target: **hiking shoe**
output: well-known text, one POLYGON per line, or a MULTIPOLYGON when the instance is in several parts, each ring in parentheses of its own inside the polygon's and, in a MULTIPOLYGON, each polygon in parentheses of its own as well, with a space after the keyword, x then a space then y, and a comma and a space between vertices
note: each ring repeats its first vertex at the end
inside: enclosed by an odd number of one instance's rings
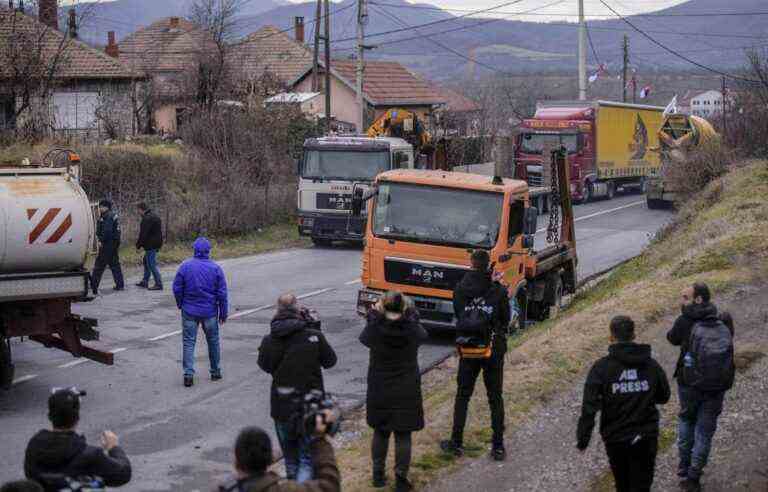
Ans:
POLYGON ((699 479, 693 479, 689 477, 682 481, 680 485, 682 490, 686 492, 701 492, 701 485, 699 479))
POLYGON ((396 476, 395 492, 409 492, 414 489, 409 480, 406 477, 396 476))
POLYGON ((373 472, 372 484, 373 488, 382 488, 386 487, 387 483, 387 478, 383 472, 373 472))
POLYGON ((497 446, 493 446, 491 453, 492 458, 496 461, 505 461, 506 457, 506 451, 503 445, 499 445, 497 446))
POLYGON ((211 380, 214 381, 218 381, 222 380, 223 377, 221 373, 214 373, 216 374, 211 374, 211 380))
POLYGON ((148 286, 148 284, 143 282, 135 283, 136 287, 143 288, 147 288, 148 286))
POLYGON ((456 457, 460 457, 464 455, 464 450, 463 445, 456 442, 452 440, 444 440, 440 442, 440 447, 442 451, 447 453, 452 454, 456 457))
POLYGON ((114 286, 114 291, 124 291, 125 289, 125 287, 123 286, 119 286, 121 287, 116 286, 115 288, 114 286))
POLYGON ((687 479, 688 475, 688 471, 689 467, 681 463, 678 467, 677 476, 681 479, 687 479))
POLYGON ((161 285, 155 285, 151 287, 146 288, 148 289, 146 290, 153 291, 161 291, 163 290, 163 286, 161 285))
POLYGON ((189 387, 193 386, 194 383, 193 376, 184 376, 184 385, 185 387, 189 387))

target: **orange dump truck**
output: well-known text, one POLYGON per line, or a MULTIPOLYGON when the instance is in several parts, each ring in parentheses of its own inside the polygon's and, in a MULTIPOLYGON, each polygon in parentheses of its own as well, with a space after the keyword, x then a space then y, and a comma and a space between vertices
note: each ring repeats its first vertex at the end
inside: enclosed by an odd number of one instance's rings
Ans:
POLYGON ((364 315, 386 290, 399 290, 412 298, 420 312, 423 322, 432 328, 454 328, 455 322, 452 301, 453 289, 469 269, 471 252, 475 249, 488 249, 494 264, 494 273, 508 289, 516 320, 545 319, 553 308, 559 307, 562 296, 575 290, 577 258, 566 156, 559 152, 552 152, 553 191, 557 191, 551 209, 547 245, 536 241, 538 210, 532 205, 537 195, 551 190, 529 188, 525 181, 461 173, 420 170, 395 170, 380 174, 371 190, 364 197, 359 194, 352 201, 353 214, 360 213, 364 200, 369 200, 362 268, 362 287, 358 295, 358 313, 364 315))

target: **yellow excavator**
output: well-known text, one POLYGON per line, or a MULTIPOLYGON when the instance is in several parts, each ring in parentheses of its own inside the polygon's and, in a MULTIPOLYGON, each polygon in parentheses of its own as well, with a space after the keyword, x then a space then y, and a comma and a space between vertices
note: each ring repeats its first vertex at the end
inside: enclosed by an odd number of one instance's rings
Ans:
POLYGON ((421 162, 420 168, 435 169, 443 169, 445 161, 445 152, 440 152, 439 145, 435 145, 432 137, 416 113, 402 108, 393 108, 380 115, 367 130, 366 135, 371 138, 382 137, 389 137, 402 138, 411 144, 414 149, 414 156, 417 163, 421 162))

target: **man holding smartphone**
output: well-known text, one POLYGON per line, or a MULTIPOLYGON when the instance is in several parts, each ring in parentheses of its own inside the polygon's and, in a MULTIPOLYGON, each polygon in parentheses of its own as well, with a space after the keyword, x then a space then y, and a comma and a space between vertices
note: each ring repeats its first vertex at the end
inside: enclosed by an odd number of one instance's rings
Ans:
POLYGON ((130 462, 125 453, 119 446, 118 437, 112 431, 106 430, 101 433, 101 447, 88 445, 84 436, 76 433, 76 429, 79 422, 80 398, 85 393, 73 388, 59 389, 55 387, 48 401, 49 408, 48 417, 52 424, 52 430, 40 430, 30 441, 26 450, 24 467, 27 478, 39 482, 47 492, 60 490, 67 478, 78 479, 85 477, 100 478, 106 486, 115 487, 127 484, 131 478, 132 471, 130 462))

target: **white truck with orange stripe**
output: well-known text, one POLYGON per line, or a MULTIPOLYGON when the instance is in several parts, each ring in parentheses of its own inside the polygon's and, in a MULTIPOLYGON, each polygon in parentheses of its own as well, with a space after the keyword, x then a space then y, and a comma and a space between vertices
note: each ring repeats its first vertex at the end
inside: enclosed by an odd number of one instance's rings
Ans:
POLYGON ((75 153, 66 152, 68 165, 64 167, 26 166, 0 166, 0 387, 9 387, 13 380, 13 369, 10 340, 14 337, 25 337, 43 344, 70 352, 76 357, 84 357, 107 364, 113 364, 112 354, 93 349, 81 344, 81 339, 90 340, 98 339, 98 333, 94 329, 97 320, 83 318, 71 312, 72 303, 88 300, 89 273, 85 267, 87 258, 94 246, 95 225, 94 214, 87 196, 79 182, 79 159, 75 153))

